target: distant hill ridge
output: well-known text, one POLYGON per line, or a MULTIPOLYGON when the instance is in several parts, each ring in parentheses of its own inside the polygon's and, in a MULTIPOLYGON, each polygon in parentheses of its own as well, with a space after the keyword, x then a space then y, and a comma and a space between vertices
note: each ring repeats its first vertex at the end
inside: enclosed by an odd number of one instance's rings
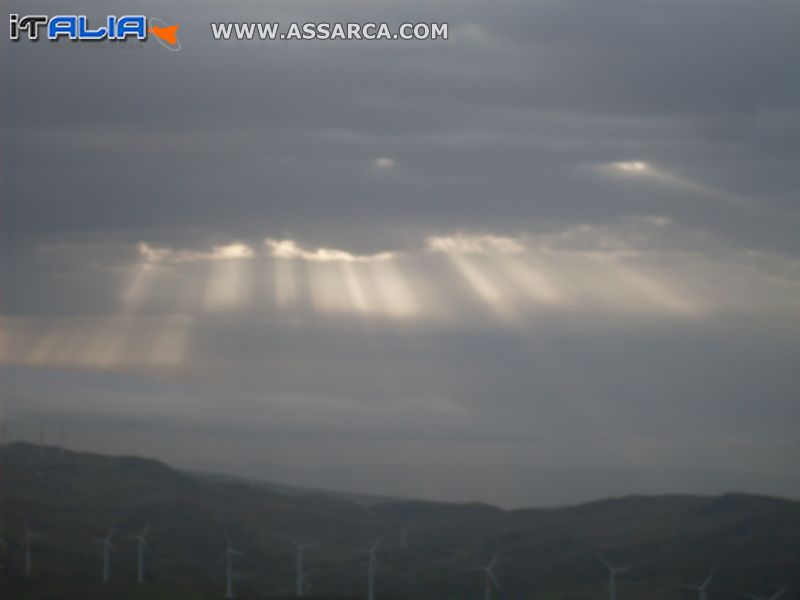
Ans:
MULTIPOLYGON (((619 598, 685 598, 680 586, 704 580, 713 569, 720 569, 709 594, 711 599, 746 592, 768 595, 800 574, 800 501, 734 493, 711 497, 682 495, 628 496, 563 507, 506 510, 478 503, 458 504, 384 498, 303 489, 224 476, 181 472, 153 459, 60 451, 19 442, 0 448, 0 497, 2 586, 15 598, 212 598, 221 596, 225 570, 217 564, 224 551, 226 534, 246 557, 236 559, 237 597, 290 597, 294 589, 295 551, 288 537, 319 542, 306 556, 313 592, 320 598, 363 597, 366 576, 363 547, 380 539, 379 556, 384 569, 378 577, 379 598, 469 599, 483 597, 483 579, 477 571, 499 552, 496 575, 506 598, 606 598, 607 573, 597 555, 613 562, 638 565, 618 581, 619 598), (128 537, 147 525, 151 526, 148 540, 154 555, 147 558, 146 585, 135 586, 135 542, 128 537), (99 584, 100 553, 93 540, 115 529, 110 585, 99 584), (25 521, 41 537, 32 542, 33 577, 24 578, 25 521)), ((794 586, 782 599, 797 598, 794 586)))

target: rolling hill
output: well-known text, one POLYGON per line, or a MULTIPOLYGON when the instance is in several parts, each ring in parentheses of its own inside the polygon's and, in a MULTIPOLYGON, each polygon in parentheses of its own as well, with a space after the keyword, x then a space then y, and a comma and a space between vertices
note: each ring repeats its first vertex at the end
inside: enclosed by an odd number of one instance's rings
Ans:
MULTIPOLYGON (((586 600, 606 598, 607 574, 598 557, 637 567, 619 578, 619 599, 695 598, 680 586, 701 581, 718 568, 709 598, 731 597, 744 591, 768 595, 800 574, 800 502, 751 495, 626 497, 551 509, 503 510, 483 504, 452 504, 386 499, 362 503, 344 496, 235 479, 184 473, 157 461, 134 457, 113 457, 40 448, 23 442, 0 447, 0 511, 5 545, 0 545, 2 598, 138 598, 202 599, 222 597, 225 575, 221 561, 227 534, 244 556, 235 558, 237 598, 291 597, 294 589, 295 553, 288 536, 318 542, 306 555, 310 586, 306 598, 364 598, 366 575, 365 546, 381 538, 378 598, 466 599, 483 597, 483 575, 477 571, 499 552, 496 575, 501 587, 493 597, 586 600), (136 541, 129 537, 149 524, 152 554, 146 557, 147 583, 135 585, 136 541), (100 584, 101 553, 94 541, 110 529, 114 529, 110 584, 100 584), (32 578, 24 577, 25 523, 42 536, 32 541, 32 578)), ((794 585, 783 598, 797 598, 794 585)))

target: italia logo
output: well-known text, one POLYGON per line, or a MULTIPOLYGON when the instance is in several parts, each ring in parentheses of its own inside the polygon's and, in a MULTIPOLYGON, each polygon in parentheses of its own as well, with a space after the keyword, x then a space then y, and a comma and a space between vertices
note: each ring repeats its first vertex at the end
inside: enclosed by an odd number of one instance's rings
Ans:
POLYGON ((11 41, 19 41, 23 35, 29 40, 38 41, 41 35, 52 42, 64 38, 75 41, 124 41, 130 39, 146 41, 150 33, 166 49, 176 51, 181 49, 181 43, 177 34, 180 24, 170 25, 158 18, 138 15, 107 16, 104 22, 92 23, 86 15, 56 15, 51 17, 46 15, 20 15, 12 12, 9 19, 9 32, 11 41))

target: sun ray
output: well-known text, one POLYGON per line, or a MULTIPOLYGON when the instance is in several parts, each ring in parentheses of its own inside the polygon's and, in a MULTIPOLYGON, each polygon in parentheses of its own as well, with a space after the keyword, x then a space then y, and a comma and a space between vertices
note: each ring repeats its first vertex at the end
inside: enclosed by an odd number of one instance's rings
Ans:
POLYGON ((490 309, 494 315, 504 320, 511 320, 515 316, 513 308, 502 288, 476 262, 459 252, 445 252, 448 258, 472 290, 490 309))
POLYGON ((378 263, 369 264, 375 289, 381 302, 382 312, 388 316, 395 318, 406 319, 421 315, 421 308, 419 302, 412 292, 411 287, 405 279, 398 266, 392 261, 385 261, 378 263))
POLYGON ((155 339, 152 345, 152 352, 149 358, 152 363, 158 365, 174 365, 181 364, 185 357, 190 328, 192 323, 191 319, 184 315, 171 315, 162 322, 157 323, 157 328, 155 332, 155 339))
POLYGON ((355 312, 363 315, 371 313, 375 307, 368 297, 367 287, 364 274, 359 265, 352 262, 340 262, 339 267, 342 283, 348 298, 349 312, 355 312))
POLYGON ((288 258, 276 258, 273 262, 273 282, 276 305, 280 308, 284 308, 295 303, 299 295, 297 283, 296 260, 288 258))
POLYGON ((316 311, 322 313, 338 313, 347 312, 350 305, 346 290, 343 283, 340 271, 337 264, 330 262, 318 262, 306 264, 309 270, 309 283, 311 304, 316 311))
POLYGON ((252 279, 252 265, 247 261, 235 258, 225 260, 215 261, 211 265, 203 302, 203 309, 210 311, 229 311, 243 308, 249 305, 252 279))
POLYGON ((528 299, 533 300, 536 304, 552 307, 563 307, 569 304, 566 292, 560 284, 540 266, 534 267, 527 261, 514 257, 503 257, 496 260, 498 266, 515 285, 528 299))
POLYGON ((615 273, 624 287, 654 308, 667 312, 683 315, 696 315, 701 311, 697 305, 677 292, 667 284, 630 266, 617 262, 609 263, 609 268, 615 273))

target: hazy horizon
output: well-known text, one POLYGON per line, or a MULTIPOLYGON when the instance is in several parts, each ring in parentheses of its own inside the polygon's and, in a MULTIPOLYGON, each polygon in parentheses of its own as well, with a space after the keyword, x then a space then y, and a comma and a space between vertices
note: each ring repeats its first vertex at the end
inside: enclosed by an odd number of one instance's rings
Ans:
MULTIPOLYGON (((479 504, 504 511, 534 509, 567 508, 600 502, 623 500, 627 498, 661 498, 678 497, 714 498, 724 496, 746 496, 770 498, 783 501, 800 502, 800 498, 781 495, 734 489, 712 493, 672 491, 641 493, 634 491, 598 497, 578 498, 570 502, 565 501, 535 505, 508 505, 467 498, 443 498, 408 496, 401 493, 393 494, 365 489, 342 487, 318 487, 299 481, 295 482, 271 479, 255 473, 225 471, 202 466, 195 468, 190 465, 173 464, 155 455, 140 452, 134 453, 119 452, 113 453, 104 453, 85 448, 74 448, 64 443, 63 448, 67 457, 70 453, 104 457, 111 460, 133 458, 156 462, 183 474, 216 482, 236 481, 265 486, 265 490, 289 494, 302 493, 350 499, 360 505, 362 500, 372 505, 387 502, 419 502, 450 505, 479 504)), ((44 442, 43 464, 59 464, 61 444, 44 442)), ((15 439, 8 439, 0 445, 8 447, 17 444, 25 444, 39 452, 39 442, 20 437, 15 439)))

